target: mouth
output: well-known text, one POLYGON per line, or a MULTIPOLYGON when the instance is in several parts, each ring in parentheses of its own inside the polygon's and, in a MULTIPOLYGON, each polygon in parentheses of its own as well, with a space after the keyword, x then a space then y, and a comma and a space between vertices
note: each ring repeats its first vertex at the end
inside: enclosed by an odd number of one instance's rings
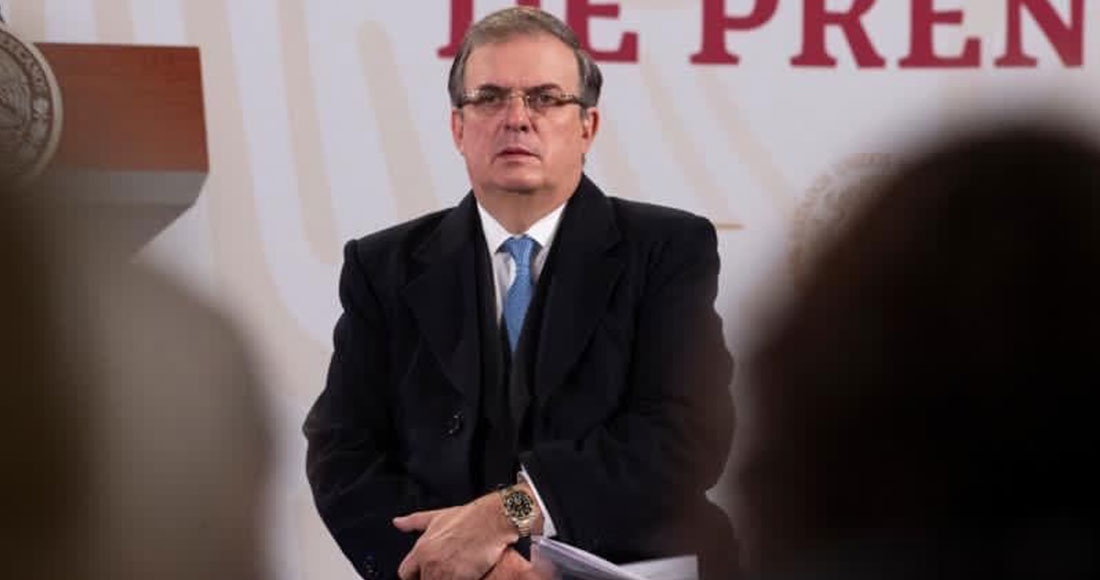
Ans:
POLYGON ((514 159, 521 158, 536 158, 539 156, 529 149, 521 146, 508 146, 501 149, 496 153, 498 157, 514 159))

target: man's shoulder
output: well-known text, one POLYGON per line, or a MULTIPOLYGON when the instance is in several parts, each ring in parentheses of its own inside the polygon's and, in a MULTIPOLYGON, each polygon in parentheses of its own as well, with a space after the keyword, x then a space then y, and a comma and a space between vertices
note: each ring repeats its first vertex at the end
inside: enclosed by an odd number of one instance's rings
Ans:
POLYGON ((713 224, 706 218, 690 212, 672 207, 608 196, 607 200, 616 218, 616 223, 627 239, 648 239, 659 240, 674 236, 680 236, 690 233, 704 234, 715 231, 713 224))
POLYGON ((433 212, 368 234, 348 242, 345 249, 345 255, 353 254, 361 262, 371 263, 408 257, 437 231, 442 220, 456 208, 453 207, 433 212))

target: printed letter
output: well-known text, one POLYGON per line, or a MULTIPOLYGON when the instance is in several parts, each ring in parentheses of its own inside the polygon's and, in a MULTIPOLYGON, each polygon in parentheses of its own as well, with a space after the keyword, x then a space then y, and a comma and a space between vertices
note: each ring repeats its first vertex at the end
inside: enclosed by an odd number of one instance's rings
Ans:
POLYGON ((591 45, 588 24, 592 17, 618 18, 620 9, 617 4, 590 4, 588 0, 569 0, 566 11, 568 24, 576 34, 582 47, 596 60, 619 62, 638 62, 638 38, 636 32, 628 32, 624 33, 617 49, 610 51, 602 51, 594 49, 591 45))
POLYGON ((1022 8, 1026 7, 1055 49, 1064 65, 1068 67, 1083 67, 1084 19, 1084 0, 1072 0, 1070 22, 1066 24, 1062 23, 1055 11, 1046 0, 1009 0, 1008 24, 1006 53, 995 61, 997 67, 1036 67, 1038 62, 1035 58, 1024 53, 1022 35, 1022 8))
POLYGON ((757 0, 751 13, 742 17, 730 17, 725 14, 725 0, 703 0, 702 46, 699 52, 691 56, 690 62, 694 64, 738 64, 740 60, 738 56, 727 51, 725 44, 725 33, 729 30, 749 30, 763 25, 773 16, 777 8, 778 0, 757 0))
POLYGON ((980 66, 980 40, 972 37, 967 38, 961 55, 954 57, 942 57, 935 54, 933 26, 937 24, 962 24, 964 15, 961 10, 937 11, 933 5, 935 0, 912 0, 911 31, 911 43, 910 54, 899 62, 901 68, 962 68, 969 67, 976 68, 980 66))
POLYGON ((793 66, 808 67, 835 67, 837 60, 827 53, 825 42, 825 26, 834 25, 841 27, 853 51, 857 66, 861 68, 870 67, 884 67, 885 60, 877 53, 859 19, 873 6, 875 0, 855 0, 849 12, 829 12, 826 7, 826 0, 804 0, 803 31, 803 44, 802 53, 790 59, 793 66))

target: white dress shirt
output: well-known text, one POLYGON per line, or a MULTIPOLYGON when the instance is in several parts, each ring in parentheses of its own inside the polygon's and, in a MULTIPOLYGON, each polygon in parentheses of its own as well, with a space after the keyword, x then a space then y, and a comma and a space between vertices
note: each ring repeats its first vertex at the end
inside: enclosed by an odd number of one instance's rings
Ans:
MULTIPOLYGON (((527 235, 538 243, 531 266, 534 286, 537 285, 559 225, 565 203, 560 205, 548 214, 530 226, 527 231, 514 235, 510 233, 478 202, 477 207, 487 248, 489 249, 494 281, 494 295, 496 310, 496 320, 500 323, 503 306, 503 299, 516 276, 516 266, 511 256, 502 246, 507 239, 527 235)), ((522 466, 519 476, 530 485, 544 519, 542 535, 548 537, 556 536, 556 529, 534 482, 522 466)))

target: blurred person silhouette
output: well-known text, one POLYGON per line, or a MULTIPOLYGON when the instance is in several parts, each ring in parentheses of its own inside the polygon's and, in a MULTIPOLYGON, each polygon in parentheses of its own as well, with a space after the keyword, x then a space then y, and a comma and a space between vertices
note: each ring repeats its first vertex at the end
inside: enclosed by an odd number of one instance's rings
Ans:
POLYGON ((2 335, 4 421, 0 422, 0 454, 4 459, 4 476, 0 478, 0 506, 4 515, 0 543, 5 578, 251 579, 263 577, 261 518, 269 450, 258 387, 243 343, 232 326, 211 308, 184 294, 160 275, 96 248, 95 232, 83 231, 59 217, 64 208, 41 208, 38 193, 0 188, 0 253, 5 275, 0 298, 7 314, 2 335))
POLYGON ((753 576, 768 578, 949 578, 1058 579, 1098 577, 1096 495, 1100 490, 1093 464, 1098 446, 1093 392, 1099 385, 1100 322, 1096 308, 1100 293, 1100 150, 1090 141, 1046 123, 1020 123, 960 136, 932 147, 880 187, 806 275, 805 283, 753 357, 753 375, 738 399, 744 411, 733 458, 733 517, 742 545, 742 563, 753 576))

